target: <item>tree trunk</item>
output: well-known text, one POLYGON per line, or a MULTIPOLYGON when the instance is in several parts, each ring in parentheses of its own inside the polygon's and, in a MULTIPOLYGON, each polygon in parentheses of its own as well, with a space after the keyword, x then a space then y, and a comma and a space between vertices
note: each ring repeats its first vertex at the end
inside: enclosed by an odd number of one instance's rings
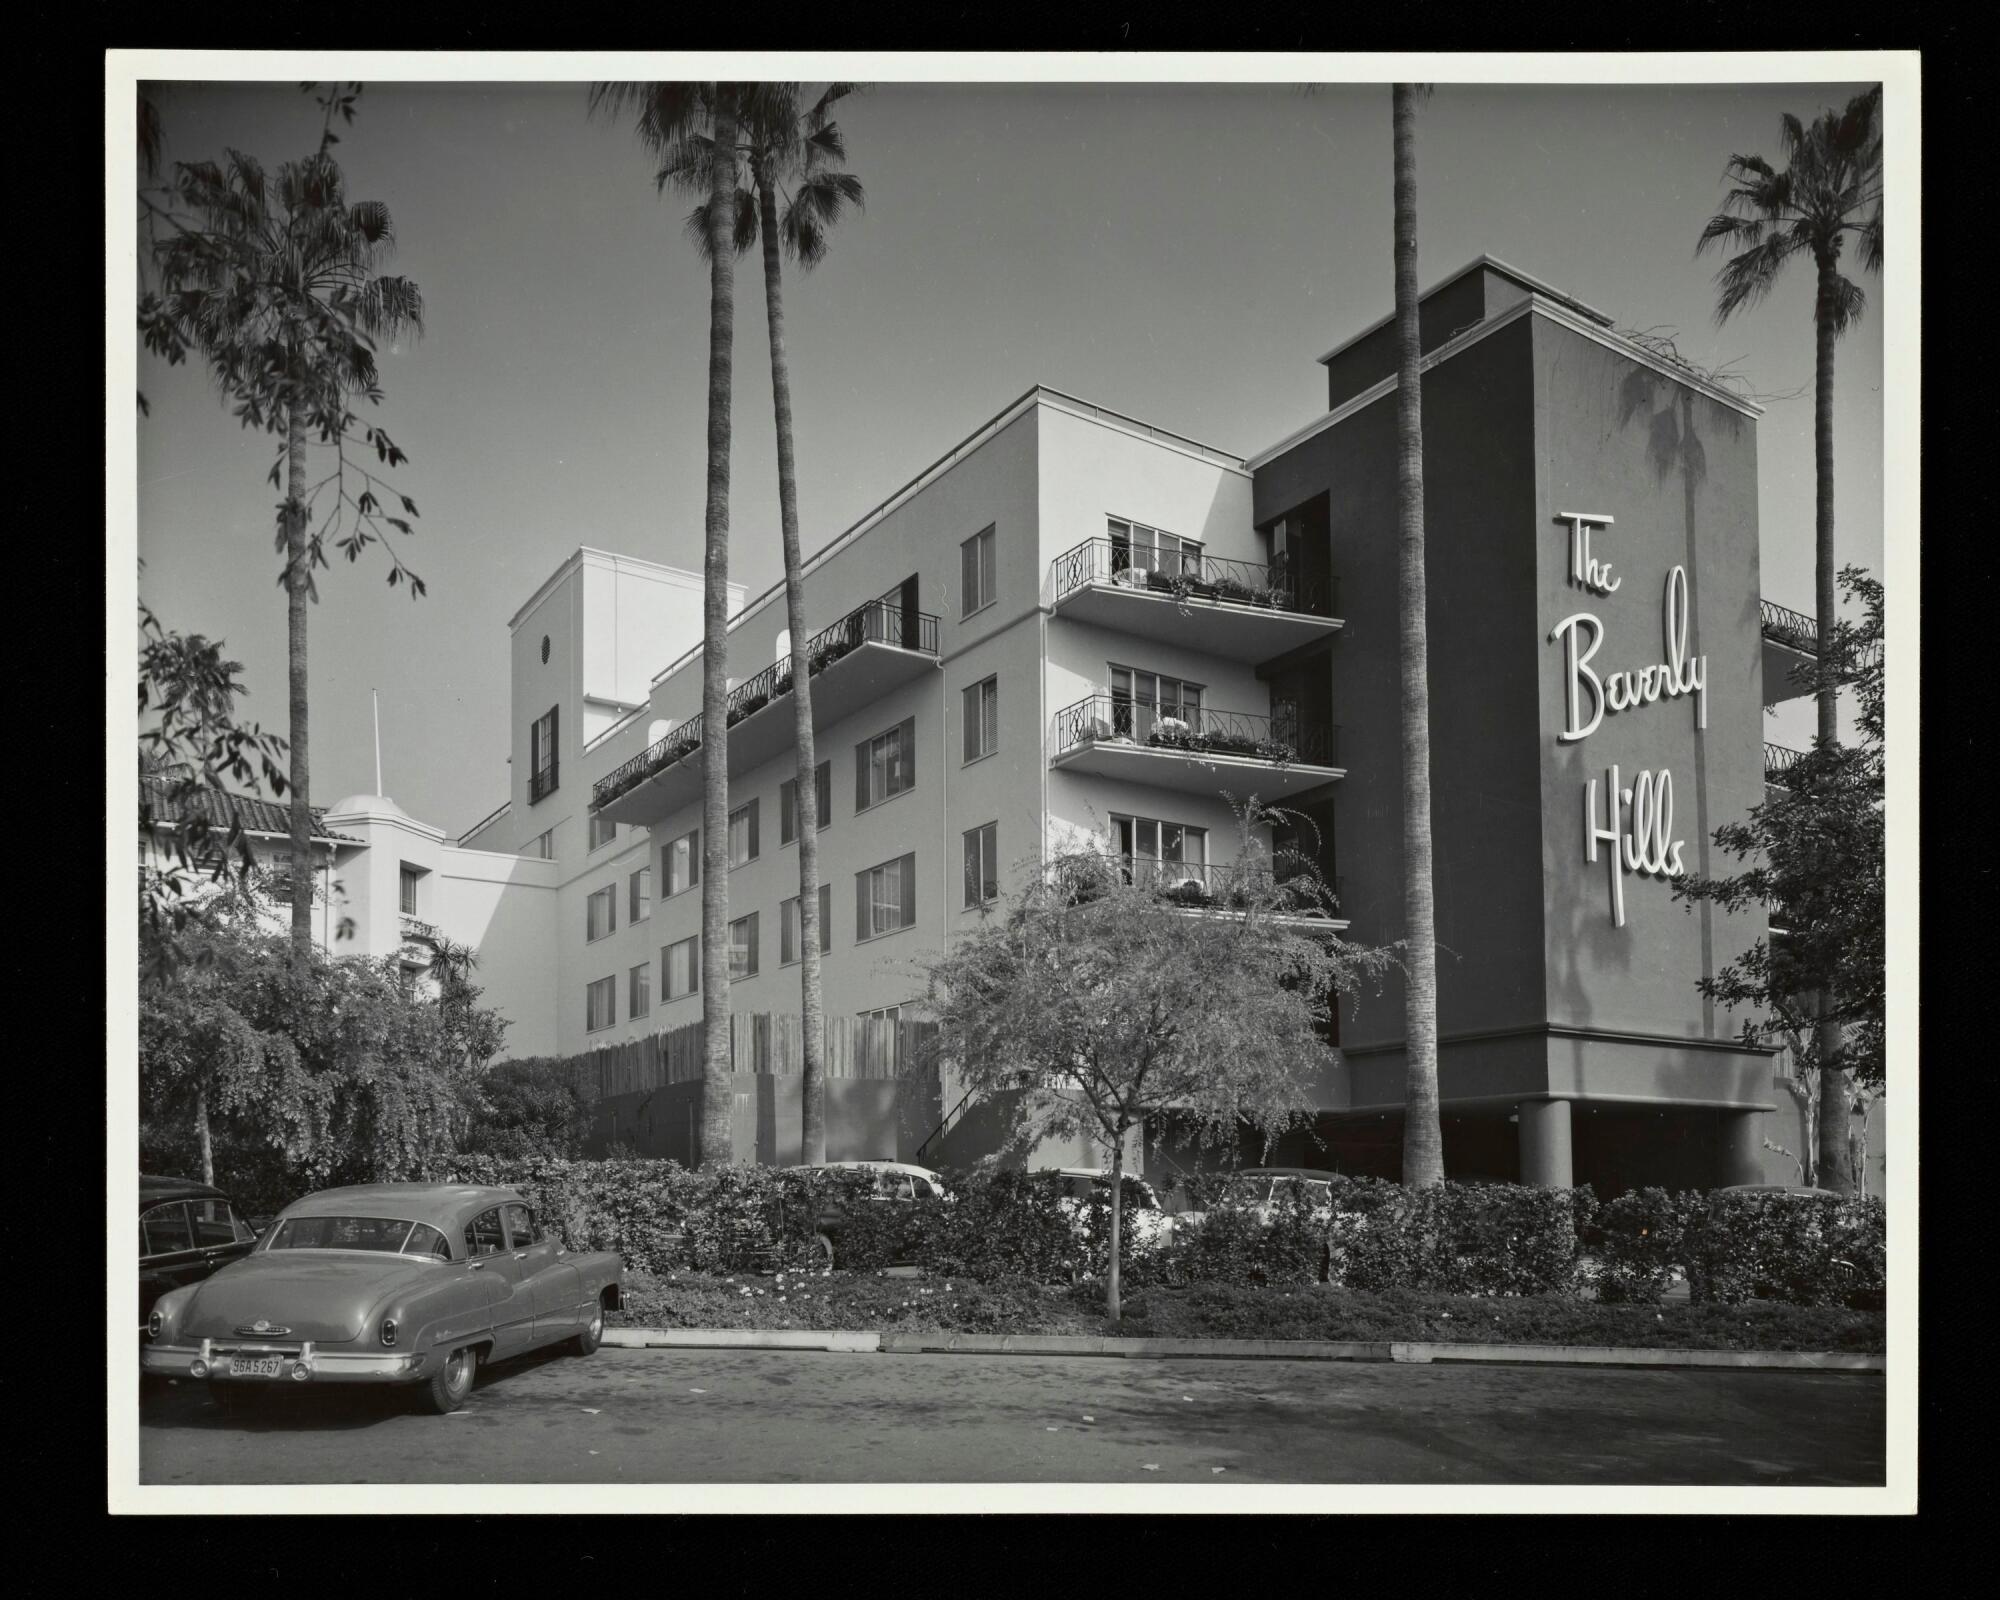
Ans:
MULTIPOLYGON (((731 159, 714 162, 708 217, 711 293, 705 529, 702 771, 703 781, 702 985, 705 1046, 699 1158, 704 1165, 734 1160, 733 1119, 734 1093, 729 1029, 727 699, 728 558, 733 336, 733 209, 736 167, 731 159)), ((737 139, 735 105, 728 85, 719 85, 713 131, 717 152, 733 152, 737 139)))
POLYGON ((201 1181, 211 1186, 215 1183, 211 1126, 206 1085, 201 1085, 196 1088, 194 1113, 201 1163, 201 1181))
POLYGON ((824 1059, 818 887, 816 764, 806 610, 798 519, 796 473, 781 284, 781 253, 774 178, 768 157, 762 161, 756 174, 774 402, 782 545, 791 654, 796 761, 802 1045, 801 1096, 801 1162, 811 1165, 825 1161, 824 1059))
POLYGON ((1433 1186, 1444 1181, 1437 1070, 1436 975, 1432 862, 1427 660, 1427 606, 1414 135, 1415 86, 1393 84, 1395 314, 1398 338, 1399 613, 1404 866, 1406 1089, 1402 1175, 1405 1186, 1433 1186))
POLYGON ((291 872, 290 877, 290 937, 292 954, 301 965, 310 959, 313 945, 312 915, 314 888, 309 782, 307 614, 309 576, 305 495, 305 426, 302 406, 296 391, 287 408, 287 499, 282 513, 285 519, 288 628, 289 755, 291 872))
MULTIPOLYGON (((1816 468, 1816 548, 1815 571, 1818 676, 1816 696, 1819 746, 1829 749, 1838 744, 1838 685, 1832 647, 1835 618, 1834 480, 1833 419, 1836 263, 1830 255, 1818 261, 1814 433, 1816 468)), ((1844 1195, 1853 1189, 1848 1160, 1851 1091, 1850 1074, 1835 1065, 1842 1043, 1842 1027, 1829 1016, 1829 997, 1822 995, 1818 1045, 1821 1063, 1818 1161, 1821 1185, 1844 1195)))
POLYGON ((1120 1257, 1121 1252, 1122 1208, 1123 1142, 1126 1130, 1121 1126, 1113 1145, 1111 1168, 1111 1218, 1109 1263, 1107 1277, 1107 1317, 1114 1322, 1122 1320, 1120 1257))

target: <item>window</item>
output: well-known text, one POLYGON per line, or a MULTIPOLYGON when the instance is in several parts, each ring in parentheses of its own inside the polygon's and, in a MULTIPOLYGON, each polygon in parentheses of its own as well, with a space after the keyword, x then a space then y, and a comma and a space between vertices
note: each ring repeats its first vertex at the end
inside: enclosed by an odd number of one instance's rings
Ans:
POLYGON ((997 596, 995 529, 990 526, 961 544, 962 568, 961 574, 962 606, 961 617, 967 617, 993 603, 997 596))
POLYGON ((759 802, 754 798, 744 806, 730 813, 728 820, 729 863, 732 868, 746 864, 759 855, 759 802))
POLYGON ((586 997, 586 1031, 596 1031, 612 1026, 615 1020, 615 1000, 616 976, 607 976, 588 985, 586 997))
POLYGON ((998 700, 997 677, 990 677, 965 689, 962 696, 963 746, 963 761, 969 763, 992 753, 997 749, 998 724, 998 700))
POLYGON ((1127 859, 1125 869, 1128 881, 1172 883, 1189 879, 1199 880, 1204 876, 1206 829, 1152 819, 1112 815, 1114 838, 1118 854, 1127 859))
POLYGON ((1108 533, 1112 548, 1112 567, 1115 572, 1131 567, 1172 577, 1183 575, 1200 578, 1202 545, 1198 542, 1115 518, 1108 520, 1108 533))
POLYGON ((143 1213, 140 1220, 140 1253, 143 1258, 192 1250, 194 1244, 185 1202, 174 1202, 154 1207, 143 1213))
POLYGON ((754 912, 729 924, 729 973, 732 981, 755 976, 758 971, 758 914, 754 912))
MULTIPOLYGON (((801 897, 793 897, 781 902, 781 966, 800 962, 802 947, 800 913, 801 897)), ((823 955, 831 950, 831 890, 829 884, 821 884, 817 890, 819 952, 823 955)))
POLYGON ((541 859, 555 859, 554 838, 555 829, 551 828, 539 835, 528 847, 524 854, 541 859))
POLYGON ((699 828, 665 845, 662 850, 662 898, 671 897, 699 884, 700 875, 699 828))
POLYGON ((989 823, 964 833, 964 908, 971 909, 991 902, 998 898, 997 866, 997 823, 989 823))
POLYGON ((615 932, 616 885, 607 885, 588 896, 586 902, 586 942, 593 942, 615 932))
POLYGON ((651 889, 651 870, 649 866, 640 868, 628 876, 628 924, 634 924, 647 920, 650 915, 651 889))
POLYGON ((700 972, 699 935, 696 935, 662 948, 662 1001, 669 1001, 699 992, 700 972))
POLYGON ((915 719, 910 717, 898 726, 872 739, 861 741, 856 748, 856 811, 861 811, 912 788, 914 784, 915 750, 915 719))
POLYGON ((589 820, 588 851, 594 851, 613 841, 617 834, 617 823, 593 814, 589 820))
MULTIPOLYGON (((781 845, 793 843, 798 836, 797 779, 783 782, 780 793, 781 829, 781 845)), ((816 828, 823 831, 831 823, 831 792, 830 761, 817 764, 814 775, 816 828)))
POLYGON ((915 919, 915 854, 907 854, 898 859, 857 874, 857 940, 866 940, 897 931, 913 924, 915 919))
POLYGON ((530 752, 530 804, 537 803, 557 789, 559 774, 558 749, 558 707, 554 707, 531 725, 530 752))
POLYGON ((860 1036, 857 1046, 857 1067, 862 1073, 871 1075, 899 1071, 903 1065, 901 1007, 897 1005, 859 1014, 860 1036))
POLYGON ((512 1246, 517 1249, 543 1242, 543 1233, 526 1204, 510 1204, 504 1207, 512 1246))
POLYGON ((503 1229, 501 1208, 496 1207, 483 1212, 465 1225, 464 1233, 468 1256, 474 1258, 503 1254, 507 1248, 503 1229))
POLYGON ((417 881, 425 874, 419 869, 404 865, 400 868, 399 889, 399 910, 403 915, 415 916, 417 912, 417 881))
POLYGON ((189 1203, 196 1246, 204 1249, 251 1242, 255 1237, 247 1226, 235 1216, 227 1202, 213 1199, 197 1199, 189 1203))
POLYGON ((644 1017, 650 1012, 651 986, 651 962, 645 962, 630 968, 628 976, 628 1020, 644 1017))
POLYGON ((1114 665, 1111 670, 1114 731, 1143 742, 1153 734, 1160 719, 1173 718, 1185 724, 1187 732, 1200 732, 1203 686, 1114 665))
POLYGON ((413 1225, 400 1254, 428 1256, 450 1260, 450 1246, 445 1236, 435 1228, 419 1223, 413 1225))

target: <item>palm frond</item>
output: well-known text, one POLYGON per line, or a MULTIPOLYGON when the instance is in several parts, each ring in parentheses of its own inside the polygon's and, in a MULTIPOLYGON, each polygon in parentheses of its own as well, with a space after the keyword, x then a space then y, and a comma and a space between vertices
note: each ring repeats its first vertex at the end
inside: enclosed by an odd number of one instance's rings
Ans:
POLYGON ((1795 231, 1785 230, 1769 234, 1758 243, 1727 261, 1717 273, 1715 279, 1719 289, 1716 314, 1716 323, 1721 324, 1738 311, 1754 306, 1768 295, 1785 263, 1801 251, 1801 244, 1795 231))

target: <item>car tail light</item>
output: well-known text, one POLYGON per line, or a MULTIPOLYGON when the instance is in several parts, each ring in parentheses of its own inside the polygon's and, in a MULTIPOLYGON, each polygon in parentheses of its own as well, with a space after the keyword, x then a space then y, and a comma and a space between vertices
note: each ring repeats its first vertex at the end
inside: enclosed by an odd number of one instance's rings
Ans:
POLYGON ((148 1336, 157 1340, 163 1330, 164 1322, 163 1314, 156 1309, 151 1312, 148 1321, 148 1336))
POLYGON ((395 1346, 397 1338, 397 1325, 395 1319, 384 1319, 380 1334, 381 1343, 385 1346, 395 1346))

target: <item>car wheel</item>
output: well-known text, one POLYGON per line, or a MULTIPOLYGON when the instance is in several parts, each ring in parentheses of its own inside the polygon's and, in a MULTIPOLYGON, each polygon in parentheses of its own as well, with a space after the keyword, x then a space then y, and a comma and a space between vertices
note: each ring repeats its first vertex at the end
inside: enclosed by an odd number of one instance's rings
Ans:
POLYGON ((590 1318, 585 1327, 573 1338, 572 1345, 574 1353, 580 1356, 589 1356, 601 1346, 605 1325, 604 1306, 599 1302, 593 1306, 590 1318))
POLYGON ((426 1398, 432 1411, 441 1415, 454 1412, 462 1407, 471 1390, 478 1357, 475 1347, 464 1347, 451 1353, 427 1385, 426 1398))

